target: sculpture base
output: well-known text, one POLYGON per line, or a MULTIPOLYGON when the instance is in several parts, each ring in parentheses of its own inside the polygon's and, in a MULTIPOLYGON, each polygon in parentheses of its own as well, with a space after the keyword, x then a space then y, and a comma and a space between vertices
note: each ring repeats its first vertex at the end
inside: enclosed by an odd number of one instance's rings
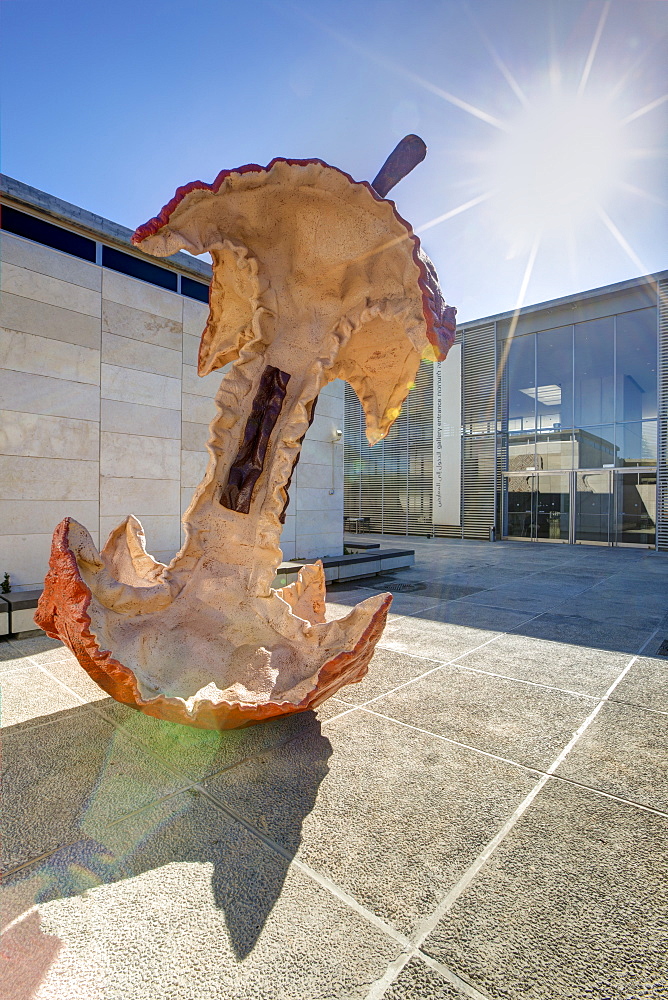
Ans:
MULTIPOLYGON (((79 537, 86 530, 67 517, 54 532, 49 571, 34 621, 50 636, 65 642, 91 677, 113 698, 154 717, 207 729, 228 729, 251 725, 274 717, 313 709, 345 685, 362 680, 383 630, 392 598, 388 593, 375 596, 356 606, 344 620, 324 622, 324 575, 321 564, 303 568, 299 581, 262 599, 249 598, 249 609, 266 606, 268 615, 251 617, 218 635, 209 635, 207 649, 220 650, 220 672, 202 684, 202 662, 190 662, 198 649, 197 614, 190 611, 197 603, 185 588, 168 608, 146 614, 112 614, 110 628, 117 640, 106 644, 97 630, 99 600, 85 580, 69 535, 73 529, 79 537), (167 636, 165 650, 179 638, 173 628, 175 617, 187 622, 190 613, 190 627, 180 636, 181 662, 170 652, 167 684, 161 680, 160 642, 152 637, 167 636), (266 690, 249 690, 248 663, 260 662, 266 690), (234 639, 245 629, 246 640, 260 634, 265 642, 245 642, 233 648, 234 639), (238 663, 241 679, 230 684, 230 664, 238 663), (199 677, 191 691, 182 690, 188 676, 199 677), (182 667, 178 681, 174 676, 174 663, 182 667), (142 653, 142 670, 137 667, 138 649, 142 653)), ((105 623, 111 618, 106 608, 105 623)), ((197 573, 191 586, 197 586, 197 573)))

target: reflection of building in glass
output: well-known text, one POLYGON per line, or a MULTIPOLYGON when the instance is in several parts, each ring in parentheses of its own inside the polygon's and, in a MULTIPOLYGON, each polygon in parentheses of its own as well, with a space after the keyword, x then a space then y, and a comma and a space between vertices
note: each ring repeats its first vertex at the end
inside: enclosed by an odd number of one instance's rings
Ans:
POLYGON ((517 318, 508 313, 461 325, 457 340, 461 345, 461 462, 453 474, 461 477, 461 508, 449 524, 432 524, 432 368, 422 365, 417 385, 389 440, 371 451, 364 441, 359 404, 351 392, 347 398, 346 451, 346 515, 362 517, 370 530, 486 539, 492 526, 505 537, 611 544, 641 544, 668 548, 668 271, 526 308, 517 318))

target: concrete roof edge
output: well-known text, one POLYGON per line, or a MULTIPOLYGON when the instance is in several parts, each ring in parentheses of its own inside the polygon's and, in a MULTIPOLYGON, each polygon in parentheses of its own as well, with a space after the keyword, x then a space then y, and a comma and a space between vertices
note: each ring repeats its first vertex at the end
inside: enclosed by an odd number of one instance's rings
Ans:
POLYGON ((36 211, 57 223, 64 223, 100 242, 105 242, 119 246, 133 254, 156 264, 167 264, 196 279, 211 282, 212 268, 208 263, 180 252, 168 257, 159 259, 143 252, 131 244, 132 230, 24 183, 5 174, 0 174, 0 195, 18 205, 23 205, 36 211))
MULTIPOLYGON (((658 283, 660 281, 668 280, 668 270, 661 270, 608 285, 582 291, 558 298, 523 306, 519 311, 522 316, 547 309, 562 306, 591 298, 599 297, 637 287, 650 282, 658 283)), ((511 319, 516 311, 512 309, 504 312, 457 323, 458 330, 463 330, 485 324, 511 319)))

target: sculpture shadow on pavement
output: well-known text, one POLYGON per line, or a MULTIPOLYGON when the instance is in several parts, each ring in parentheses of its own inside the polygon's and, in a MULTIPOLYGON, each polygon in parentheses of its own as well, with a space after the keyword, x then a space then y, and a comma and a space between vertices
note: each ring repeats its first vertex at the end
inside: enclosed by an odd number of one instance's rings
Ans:
POLYGON ((113 892, 102 900, 104 920, 127 919, 127 906, 145 907, 159 936, 161 922, 168 934, 170 898, 183 880, 183 866, 189 866, 186 882, 192 881, 194 905, 208 896, 207 880, 216 906, 224 912, 230 947, 239 962, 253 950, 281 893, 291 862, 301 843, 303 823, 315 805, 321 783, 326 778, 332 749, 313 712, 229 732, 204 732, 155 720, 105 699, 92 710, 86 705, 4 730, 4 828, 3 927, 8 927, 25 976, 39 983, 60 950, 58 938, 40 928, 38 905, 75 896, 90 902, 89 893, 131 879, 138 883, 113 899, 113 892), (273 813, 280 844, 272 841, 262 814, 252 822, 237 814, 206 782, 221 773, 234 801, 254 800, 254 783, 262 785, 262 806, 273 813), (298 783, 286 775, 286 782, 265 766, 271 753, 296 740, 307 740, 308 750, 298 783), (122 725, 113 728, 103 714, 107 711, 122 718, 122 725))

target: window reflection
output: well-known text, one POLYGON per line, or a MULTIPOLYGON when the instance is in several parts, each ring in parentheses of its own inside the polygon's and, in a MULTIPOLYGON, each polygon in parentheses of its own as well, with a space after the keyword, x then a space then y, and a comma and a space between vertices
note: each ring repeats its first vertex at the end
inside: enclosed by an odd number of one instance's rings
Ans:
POLYGON ((578 541, 608 543, 610 539, 612 513, 613 509, 612 478, 610 472, 577 473, 575 500, 575 534, 578 541))
POLYGON ((507 366, 508 386, 508 472, 656 465, 657 350, 656 309, 652 307, 516 337, 509 349, 507 366))
POLYGON ((611 424, 576 428, 575 432, 577 468, 582 469, 610 468, 616 464, 615 426, 611 424))
POLYGON ((654 466, 657 462, 657 424, 655 420, 639 422, 632 422, 617 425, 618 460, 617 464, 623 466, 654 466))
POLYGON ((636 421, 657 418, 657 318, 655 307, 617 315, 616 358, 616 420, 621 421, 636 421))
POLYGON ((509 392, 508 407, 508 433, 525 433, 535 429, 535 337, 530 335, 516 338, 511 345, 507 363, 509 392))
POLYGON ((567 541, 569 536, 569 514, 570 500, 568 476, 562 475, 540 475, 536 477, 538 484, 538 490, 536 500, 536 525, 535 532, 536 538, 567 541))
POLYGON ((536 444, 536 468, 547 470, 573 469, 573 434, 568 430, 549 433, 538 433, 536 444))
POLYGON ((508 469, 514 471, 535 468, 535 428, 536 424, 535 377, 535 336, 530 335, 516 338, 511 344, 507 362, 508 384, 508 469))
POLYGON ((536 477, 532 475, 526 476, 507 476, 506 484, 507 490, 507 533, 509 537, 530 539, 533 534, 532 528, 534 499, 534 481, 536 477))
POLYGON ((616 489, 617 529, 617 540, 624 544, 654 545, 656 538, 656 473, 622 473, 617 475, 616 489))
POLYGON ((574 330, 574 357, 575 373, 574 416, 575 426, 606 424, 614 420, 614 323, 612 316, 576 324, 574 330))
POLYGON ((538 425, 540 429, 559 431, 565 428, 569 429, 573 428, 573 330, 571 326, 536 333, 536 387, 535 392, 538 425))
POLYGON ((507 474, 505 478, 506 530, 510 537, 562 541, 572 539, 586 542, 655 545, 656 535, 657 396, 657 310, 653 307, 515 337, 507 356, 508 404, 497 430, 507 436, 507 474), (569 489, 573 491, 573 509, 569 511, 569 489))

